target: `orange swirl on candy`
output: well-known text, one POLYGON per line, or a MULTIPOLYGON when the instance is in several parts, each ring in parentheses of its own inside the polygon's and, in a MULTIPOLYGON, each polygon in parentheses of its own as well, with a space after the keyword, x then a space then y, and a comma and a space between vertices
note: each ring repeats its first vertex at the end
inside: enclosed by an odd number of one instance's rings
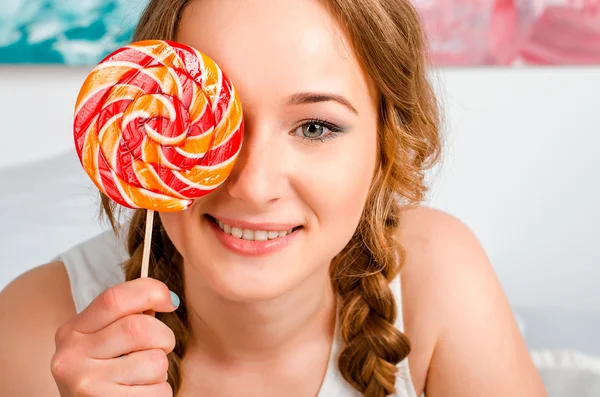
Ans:
POLYGON ((194 200, 214 190, 228 177, 240 150, 243 138, 242 106, 232 83, 213 60, 191 47, 172 42, 151 40, 134 43, 119 49, 107 57, 92 71, 83 84, 76 103, 74 129, 76 149, 82 165, 94 183, 104 194, 125 207, 164 211, 178 211, 188 208, 194 200))

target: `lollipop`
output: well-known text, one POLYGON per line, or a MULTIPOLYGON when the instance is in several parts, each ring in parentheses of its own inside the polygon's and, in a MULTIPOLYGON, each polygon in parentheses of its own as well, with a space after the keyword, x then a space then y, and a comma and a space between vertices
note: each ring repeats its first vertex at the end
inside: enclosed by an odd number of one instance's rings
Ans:
POLYGON ((77 153, 84 169, 100 191, 122 206, 135 209, 148 209, 142 274, 147 273, 151 228, 154 211, 172 212, 187 209, 195 199, 212 191, 225 181, 232 169, 242 144, 243 132, 242 106, 232 83, 213 60, 191 47, 172 42, 152 40, 130 44, 115 51, 96 66, 84 82, 76 102, 74 126, 74 138, 77 153))

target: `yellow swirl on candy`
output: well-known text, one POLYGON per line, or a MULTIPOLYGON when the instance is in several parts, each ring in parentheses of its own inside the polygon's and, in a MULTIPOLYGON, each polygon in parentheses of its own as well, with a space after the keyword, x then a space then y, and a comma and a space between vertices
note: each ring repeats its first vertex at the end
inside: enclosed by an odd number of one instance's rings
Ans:
POLYGON ((94 183, 104 194, 125 207, 142 208, 159 211, 178 211, 188 208, 195 199, 208 193, 224 182, 233 167, 243 141, 243 123, 242 106, 232 83, 213 60, 191 47, 172 42, 151 40, 131 44, 116 51, 103 60, 90 74, 83 84, 76 103, 74 127, 75 146, 82 165, 94 183))

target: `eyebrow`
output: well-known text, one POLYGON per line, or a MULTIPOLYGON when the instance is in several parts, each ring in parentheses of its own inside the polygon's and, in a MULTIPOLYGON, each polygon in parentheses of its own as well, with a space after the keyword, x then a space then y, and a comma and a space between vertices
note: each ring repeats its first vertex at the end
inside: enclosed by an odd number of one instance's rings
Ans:
POLYGON ((344 106, 357 115, 358 115, 358 112, 348 99, 341 95, 331 93, 319 92, 299 92, 291 95, 288 100, 288 105, 299 105, 331 101, 336 102, 344 106))

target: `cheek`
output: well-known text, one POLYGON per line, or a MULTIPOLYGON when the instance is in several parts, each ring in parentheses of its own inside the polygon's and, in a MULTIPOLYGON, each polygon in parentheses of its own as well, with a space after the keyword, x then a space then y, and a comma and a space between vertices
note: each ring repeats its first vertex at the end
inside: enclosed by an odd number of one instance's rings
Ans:
POLYGON ((330 144, 333 151, 322 158, 311 181, 313 202, 312 208, 317 218, 318 228, 324 233, 321 237, 337 244, 337 253, 345 246, 352 236, 357 226, 364 207, 371 183, 376 163, 376 141, 375 132, 364 133, 355 130, 351 135, 336 138, 340 142, 326 142, 325 145, 330 144))
POLYGON ((185 232, 190 228, 186 224, 190 222, 191 214, 191 209, 179 212, 160 213, 160 220, 170 240, 178 251, 185 256, 186 248, 188 244, 186 241, 186 237, 190 234, 185 232))

